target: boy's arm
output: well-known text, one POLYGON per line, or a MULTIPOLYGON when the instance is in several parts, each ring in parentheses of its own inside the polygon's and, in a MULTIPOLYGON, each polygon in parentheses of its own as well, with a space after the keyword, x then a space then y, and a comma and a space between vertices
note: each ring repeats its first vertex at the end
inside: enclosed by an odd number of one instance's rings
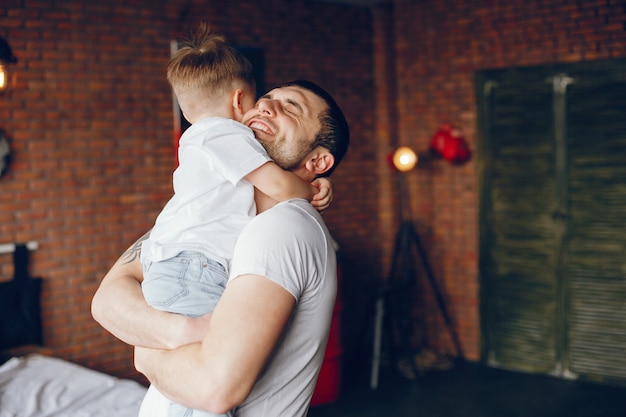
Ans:
MULTIPOLYGON (((322 212, 329 207, 333 196, 333 191, 332 184, 328 178, 319 178, 310 183, 319 190, 311 202, 312 206, 320 212, 322 212)), ((268 196, 255 187, 254 190, 254 196, 257 212, 259 214, 272 207, 277 203, 277 201, 268 196)))
POLYGON ((264 194, 278 202, 285 201, 294 198, 303 198, 312 202, 314 195, 319 191, 316 187, 302 179, 293 173, 282 169, 275 163, 270 161, 261 166, 244 177, 264 194))
POLYGON ((333 191, 331 181, 327 178, 319 178, 309 184, 298 176, 289 171, 285 171, 273 162, 267 162, 267 163, 248 174, 245 178, 255 186, 255 200, 257 207, 257 214, 262 212, 276 204, 278 202, 287 200, 291 198, 303 198, 308 200, 318 211, 322 212, 328 208, 332 200, 333 191))

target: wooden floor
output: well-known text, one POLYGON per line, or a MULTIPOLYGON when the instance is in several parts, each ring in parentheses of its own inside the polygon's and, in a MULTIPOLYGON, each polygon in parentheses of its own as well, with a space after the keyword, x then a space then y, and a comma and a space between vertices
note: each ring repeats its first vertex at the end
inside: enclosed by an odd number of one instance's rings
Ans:
POLYGON ((566 380, 547 376, 525 374, 485 367, 475 363, 460 363, 445 371, 430 371, 412 380, 390 370, 382 370, 377 390, 370 390, 369 374, 362 377, 344 377, 338 401, 311 407, 308 417, 626 417, 626 387, 610 386, 566 380))

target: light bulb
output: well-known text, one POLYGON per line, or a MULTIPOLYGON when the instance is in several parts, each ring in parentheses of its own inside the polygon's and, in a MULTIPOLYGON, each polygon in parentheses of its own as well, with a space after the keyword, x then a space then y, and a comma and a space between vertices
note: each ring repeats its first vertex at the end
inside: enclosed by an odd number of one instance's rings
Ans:
POLYGON ((6 71, 4 65, 0 64, 0 91, 4 91, 7 87, 7 80, 6 71))
POLYGON ((418 157, 416 153, 410 148, 406 146, 399 146, 394 152, 392 160, 394 166, 398 171, 403 172, 408 172, 412 170, 418 162, 418 157))

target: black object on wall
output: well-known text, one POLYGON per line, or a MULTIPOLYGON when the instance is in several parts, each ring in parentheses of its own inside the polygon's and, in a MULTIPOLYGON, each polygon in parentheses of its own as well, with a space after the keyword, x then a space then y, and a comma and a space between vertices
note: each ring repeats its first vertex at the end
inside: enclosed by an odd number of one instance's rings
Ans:
POLYGON ((14 261, 14 278, 10 281, 0 283, 0 304, 3 312, 0 316, 0 349, 8 349, 26 345, 43 345, 40 299, 42 278, 34 278, 29 275, 28 268, 29 251, 25 244, 17 244, 13 255, 14 261))

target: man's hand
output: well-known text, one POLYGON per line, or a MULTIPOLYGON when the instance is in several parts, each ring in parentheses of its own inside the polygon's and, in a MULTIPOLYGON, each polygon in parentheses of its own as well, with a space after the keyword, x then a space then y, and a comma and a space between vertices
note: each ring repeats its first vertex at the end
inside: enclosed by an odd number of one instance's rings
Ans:
POLYGON ((319 190, 314 196, 311 202, 312 206, 317 210, 321 212, 325 211, 330 205, 332 201, 333 193, 333 189, 332 184, 329 178, 325 177, 321 177, 314 180, 311 184, 319 190))

